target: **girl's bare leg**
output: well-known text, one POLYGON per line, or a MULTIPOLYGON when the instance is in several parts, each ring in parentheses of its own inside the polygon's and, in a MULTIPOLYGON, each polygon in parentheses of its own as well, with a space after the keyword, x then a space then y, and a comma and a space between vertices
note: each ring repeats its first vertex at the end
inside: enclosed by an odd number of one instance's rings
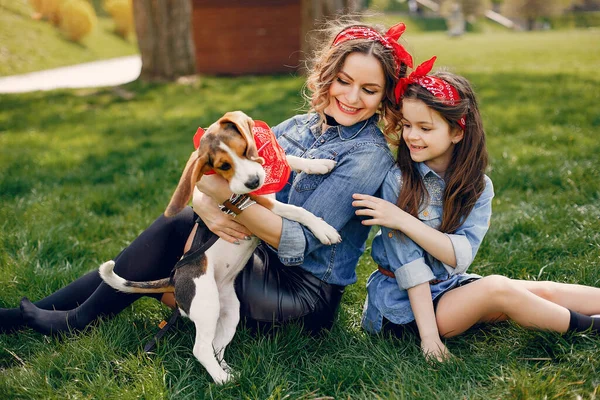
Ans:
POLYGON ((510 319, 525 327, 560 332, 566 332, 569 327, 570 319, 570 313, 568 309, 533 293, 523 284, 505 277, 497 275, 491 275, 469 284, 449 291, 439 301, 436 312, 436 319, 440 335, 444 337, 451 337, 462 333, 475 324, 481 322, 492 322, 510 319))
POLYGON ((600 288, 597 288, 583 285, 560 283, 549 281, 536 281, 514 280, 514 282, 540 297, 574 311, 586 315, 591 315, 600 314, 600 288))

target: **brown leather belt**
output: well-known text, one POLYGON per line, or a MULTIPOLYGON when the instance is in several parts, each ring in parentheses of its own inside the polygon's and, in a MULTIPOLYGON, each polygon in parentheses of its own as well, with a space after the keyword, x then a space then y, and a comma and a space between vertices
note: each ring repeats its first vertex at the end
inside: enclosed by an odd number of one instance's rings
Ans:
MULTIPOLYGON (((378 266, 378 271, 384 275, 395 279, 396 278, 395 274, 391 271, 384 268, 380 266, 378 266)), ((436 284, 442 282, 443 280, 434 279, 428 282, 431 284, 436 284)))
POLYGON ((386 276, 390 277, 395 279, 395 276, 393 272, 384 268, 380 266, 378 266, 378 268, 379 272, 386 276))

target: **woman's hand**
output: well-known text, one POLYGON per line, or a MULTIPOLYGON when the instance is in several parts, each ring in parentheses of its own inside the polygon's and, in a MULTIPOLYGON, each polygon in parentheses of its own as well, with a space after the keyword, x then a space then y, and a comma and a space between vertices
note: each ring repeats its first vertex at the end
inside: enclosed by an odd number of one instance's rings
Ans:
POLYGON ((426 338, 422 338, 421 343, 421 348, 423 353, 427 360, 443 362, 451 358, 452 356, 446 346, 442 342, 438 335, 437 337, 426 338))
POLYGON ((395 205, 385 200, 373 196, 362 194, 353 194, 353 206, 359 208, 355 213, 355 215, 373 217, 362 221, 362 225, 375 225, 384 226, 391 229, 401 230, 404 215, 410 215, 395 205))
POLYGON ((239 243, 239 240, 243 240, 249 238, 252 234, 245 226, 239 223, 231 216, 221 212, 216 202, 208 195, 201 192, 195 188, 193 196, 192 205, 194 210, 210 230, 221 238, 231 243, 239 243))
POLYGON ((229 199, 232 194, 227 181, 222 177, 218 175, 215 174, 211 175, 204 175, 196 184, 196 188, 201 192, 211 197, 216 203, 221 204, 226 200, 229 199))

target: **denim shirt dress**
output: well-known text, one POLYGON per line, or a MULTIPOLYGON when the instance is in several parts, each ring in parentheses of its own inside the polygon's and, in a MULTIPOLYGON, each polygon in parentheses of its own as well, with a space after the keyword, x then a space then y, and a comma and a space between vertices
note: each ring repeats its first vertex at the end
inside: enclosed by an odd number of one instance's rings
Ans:
POLYGON ((394 161, 383 134, 377 125, 378 115, 351 126, 333 126, 322 132, 318 114, 312 113, 292 117, 272 129, 280 144, 288 155, 314 159, 324 158, 336 161, 336 165, 330 173, 321 175, 292 172, 287 185, 275 195, 278 201, 304 208, 324 220, 338 230, 343 242, 333 245, 324 245, 302 224, 284 218, 280 242, 277 252, 278 257, 284 265, 299 266, 327 283, 344 286, 354 283, 357 279, 355 269, 359 259, 364 250, 370 227, 362 225, 352 205, 352 193, 376 194, 394 161))
MULTIPOLYGON (((383 316, 395 324, 407 324, 415 319, 408 296, 407 289, 432 280, 442 281, 431 285, 432 299, 436 298, 448 290, 455 287, 462 281, 479 276, 474 274, 467 274, 466 270, 470 266, 489 227, 491 215, 492 199, 494 195, 493 186, 489 177, 485 176, 485 188, 471 212, 464 220, 461 226, 452 234, 446 234, 452 242, 457 263, 455 269, 434 258, 401 232, 383 227, 372 241, 372 258, 380 266, 394 273, 395 279, 382 274, 378 270, 372 273, 367 282, 367 297, 363 312, 362 327, 371 334, 381 331, 383 316)), ((441 223, 443 205, 442 201, 445 181, 424 163, 416 163, 429 196, 429 203, 419 211, 418 217, 424 224, 437 229, 441 223)), ((394 166, 388 173, 382 187, 382 198, 396 204, 402 184, 402 177, 400 169, 394 166)))

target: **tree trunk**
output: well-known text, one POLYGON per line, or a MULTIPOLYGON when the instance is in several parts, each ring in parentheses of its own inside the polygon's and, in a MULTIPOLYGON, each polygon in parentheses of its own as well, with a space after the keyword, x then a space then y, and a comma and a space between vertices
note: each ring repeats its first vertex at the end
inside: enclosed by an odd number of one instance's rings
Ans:
MULTIPOLYGON (((301 51, 303 55, 303 61, 312 58, 315 46, 321 43, 322 38, 317 29, 322 28, 323 24, 328 20, 344 14, 357 14, 363 7, 363 0, 302 0, 301 4, 303 25, 301 31, 301 51)), ((306 69, 301 66, 300 71, 305 74, 306 69)))
POLYGON ((172 81, 182 76, 192 75, 196 73, 195 47, 193 42, 191 22, 192 14, 192 5, 191 0, 133 0, 134 17, 137 39, 142 61, 142 67, 140 79, 144 81, 172 81))

